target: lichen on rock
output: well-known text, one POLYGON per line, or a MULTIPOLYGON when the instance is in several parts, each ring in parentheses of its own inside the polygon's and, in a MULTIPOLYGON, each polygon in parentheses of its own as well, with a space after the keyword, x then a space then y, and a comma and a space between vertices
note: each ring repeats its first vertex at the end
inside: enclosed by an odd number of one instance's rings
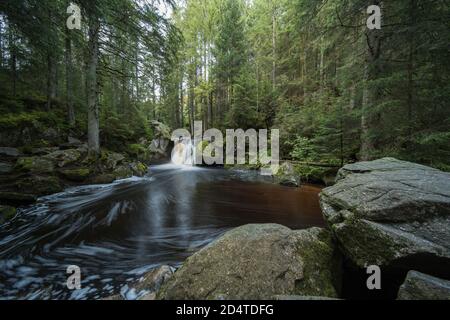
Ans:
POLYGON ((276 295, 297 295, 337 297, 339 293, 341 269, 341 263, 339 255, 335 249, 331 235, 324 229, 314 228, 307 230, 293 231, 286 227, 273 224, 263 225, 246 225, 230 231, 207 247, 190 257, 161 290, 158 295, 158 299, 199 299, 204 300, 227 299, 270 299, 276 295))

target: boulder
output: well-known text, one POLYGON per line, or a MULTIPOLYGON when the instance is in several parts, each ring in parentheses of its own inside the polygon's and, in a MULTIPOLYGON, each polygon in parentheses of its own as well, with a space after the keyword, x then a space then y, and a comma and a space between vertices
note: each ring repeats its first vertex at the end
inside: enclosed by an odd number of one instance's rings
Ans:
POLYGON ((31 176, 19 179, 15 183, 16 188, 22 192, 34 194, 38 196, 51 195, 63 191, 63 187, 60 182, 58 178, 54 176, 45 176, 31 175, 31 176))
POLYGON ((450 270, 450 174, 424 166, 389 158, 347 165, 339 171, 335 186, 323 190, 320 196, 320 202, 324 216, 337 239, 345 255, 359 267, 363 268, 369 265, 390 266, 412 269, 421 268, 418 270, 438 268, 450 270))
POLYGON ((285 162, 280 165, 277 175, 275 177, 275 181, 279 184, 284 186, 293 187, 299 187, 301 183, 301 181, 300 177, 296 174, 294 166, 290 163, 289 162, 285 162))
POLYGON ((113 174, 102 174, 97 176, 96 176, 91 179, 91 183, 100 185, 103 184, 109 184, 115 181, 116 180, 116 176, 113 174))
POLYGON ((131 168, 127 165, 120 165, 122 166, 118 166, 114 171, 113 174, 116 178, 117 179, 125 179, 133 176, 133 172, 131 168))
POLYGON ((157 138, 153 140, 152 141, 148 149, 149 153, 148 158, 151 161, 158 161, 164 159, 168 157, 170 141, 164 138, 157 138))
POLYGON ((4 162, 0 162, 0 174, 8 174, 12 172, 13 170, 13 165, 9 164, 11 163, 4 162))
POLYGON ((35 174, 44 173, 52 173, 54 170, 54 166, 53 161, 43 157, 39 157, 23 157, 18 159, 15 167, 18 171, 31 173, 35 174))
POLYGON ((58 167, 62 168, 72 164, 77 163, 80 159, 82 155, 80 151, 76 149, 68 149, 64 150, 59 150, 51 153, 43 157, 56 163, 58 167))
POLYGON ((415 271, 410 271, 407 276, 405 281, 401 287, 398 294, 398 300, 450 300, 450 281, 437 278, 415 271))
POLYGON ((91 170, 88 168, 78 168, 74 169, 69 169, 61 170, 60 172, 63 177, 71 181, 76 182, 83 182, 87 180, 91 174, 91 170))
POLYGON ((34 156, 42 156, 50 154, 59 150, 59 148, 57 147, 43 147, 39 148, 32 148, 31 150, 31 154, 34 156))
POLYGON ((330 233, 324 229, 314 228, 307 230, 293 231, 286 227, 273 224, 264 225, 246 225, 230 231, 213 243, 187 259, 183 265, 163 287, 158 294, 159 299, 173 300, 186 299, 214 300, 233 299, 270 299, 277 295, 299 295, 337 297, 340 287, 341 263, 339 255, 335 249, 330 233))
POLYGON ((31 194, 27 194, 15 192, 5 191, 0 191, 0 203, 3 203, 17 205, 31 204, 35 202, 36 202, 37 198, 35 195, 31 194))
POLYGON ((124 155, 117 153, 113 152, 105 151, 102 154, 101 161, 104 166, 106 170, 111 171, 115 170, 119 164, 121 164, 125 159, 124 155))
POLYGON ((136 292, 148 292, 145 296, 150 293, 154 293, 160 289, 162 285, 168 281, 173 275, 173 270, 170 266, 164 265, 149 272, 141 278, 139 282, 133 286, 136 292))
POLYGON ((0 156, 14 157, 18 157, 20 156, 20 152, 19 150, 15 148, 5 147, 0 147, 0 156))
POLYGON ((128 165, 133 173, 133 175, 138 177, 142 177, 147 173, 148 169, 148 167, 142 163, 140 162, 133 162, 128 165))
POLYGON ((157 121, 152 121, 151 124, 153 131, 153 135, 154 137, 148 148, 149 153, 148 156, 148 160, 151 162, 156 161, 160 161, 169 157, 169 149, 171 138, 171 131, 169 127, 162 123, 157 121))
POLYGON ((10 206, 6 206, 0 205, 0 225, 9 220, 13 218, 16 214, 16 208, 10 206))

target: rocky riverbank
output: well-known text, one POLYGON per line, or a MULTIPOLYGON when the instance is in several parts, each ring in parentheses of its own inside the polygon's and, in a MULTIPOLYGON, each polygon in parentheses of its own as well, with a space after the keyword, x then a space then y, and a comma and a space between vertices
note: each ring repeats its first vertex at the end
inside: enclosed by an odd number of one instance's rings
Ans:
MULTIPOLYGON (((152 299, 282 299, 289 300, 355 298, 356 292, 350 292, 357 287, 366 287, 367 274, 365 268, 374 264, 381 268, 381 293, 376 297, 406 299, 450 299, 450 238, 450 174, 419 165, 389 158, 349 165, 339 171, 335 185, 324 190, 320 197, 324 216, 329 226, 328 230, 317 228, 295 231, 279 225, 246 225, 230 231, 216 241, 192 256, 174 273, 165 267, 166 272, 154 271, 141 282, 137 288, 146 293, 137 297, 152 299)), ((367 292, 358 298, 371 297, 367 292)))
POLYGON ((35 148, 25 147, 0 147, 0 224, 15 215, 16 207, 34 203, 39 197, 54 194, 62 191, 68 187, 89 184, 107 184, 119 179, 124 179, 134 176, 141 177, 148 173, 149 164, 169 158, 170 130, 164 125, 156 121, 151 124, 153 128, 154 138, 151 142, 143 138, 137 143, 125 147, 123 152, 114 152, 103 148, 100 155, 93 156, 89 154, 87 144, 73 137, 69 137, 66 143, 52 144, 48 141, 48 146, 35 148))

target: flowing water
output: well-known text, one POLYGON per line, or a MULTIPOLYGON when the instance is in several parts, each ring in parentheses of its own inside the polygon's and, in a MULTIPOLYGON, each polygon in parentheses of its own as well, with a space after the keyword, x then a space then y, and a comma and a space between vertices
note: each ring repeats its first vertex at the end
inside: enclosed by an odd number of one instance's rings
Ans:
POLYGON ((73 188, 61 193, 40 199, 38 204, 20 210, 14 219, 0 227, 0 299, 96 299, 120 293, 127 298, 136 298, 135 293, 129 289, 129 284, 139 279, 146 272, 162 264, 175 266, 231 228, 250 223, 279 223, 294 229, 324 225, 318 203, 319 188, 307 186, 298 189, 284 187, 268 183, 256 172, 236 171, 167 165, 153 167, 150 174, 144 178, 132 178, 107 185, 85 186, 73 188), (81 267, 82 290, 69 291, 66 287, 66 269, 70 264, 81 267))

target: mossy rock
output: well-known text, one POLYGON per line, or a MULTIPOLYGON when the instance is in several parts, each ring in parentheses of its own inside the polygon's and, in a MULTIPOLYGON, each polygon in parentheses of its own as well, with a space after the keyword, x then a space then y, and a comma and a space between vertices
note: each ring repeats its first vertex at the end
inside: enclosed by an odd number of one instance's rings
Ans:
POLYGON ((76 149, 69 149, 67 150, 59 150, 51 153, 44 156, 44 158, 54 162, 55 163, 57 163, 58 167, 62 168, 75 163, 79 161, 82 155, 80 151, 76 149))
POLYGON ((71 181, 78 182, 83 182, 87 180, 91 174, 91 170, 88 168, 79 168, 75 169, 71 169, 61 170, 60 172, 62 176, 71 181))
POLYGON ((1 191, 0 192, 0 203, 4 203, 8 204, 19 205, 30 204, 36 202, 37 198, 36 195, 30 194, 26 194, 17 192, 1 191))
POLYGON ((116 178, 119 179, 125 179, 133 176, 133 172, 131 168, 128 166, 126 165, 122 165, 118 167, 114 171, 113 173, 116 178))
POLYGON ((287 162, 284 162, 284 163, 280 165, 279 169, 275 177, 275 181, 279 184, 284 186, 293 187, 299 187, 301 183, 301 179, 300 177, 296 172, 294 167, 291 163, 287 162))
POLYGON ((141 162, 134 162, 129 165, 129 166, 135 176, 142 177, 148 172, 148 167, 144 164, 141 162))
POLYGON ((0 224, 1 224, 12 219, 16 214, 17 212, 16 208, 10 206, 6 206, 0 205, 0 224))
POLYGON ((213 243, 187 259, 183 265, 163 287, 158 294, 158 299, 173 300, 185 299, 200 300, 232 299, 259 300, 271 299, 277 295, 290 295, 338 297, 339 293, 341 277, 341 259, 330 234, 326 229, 314 228, 306 230, 293 231, 286 227, 273 224, 243 226, 230 231, 213 243))
POLYGON ((115 170, 118 165, 122 163, 125 159, 125 156, 119 153, 111 152, 112 151, 103 150, 101 154, 100 161, 104 170, 110 171, 115 170))
POLYGON ((43 157, 24 157, 18 159, 15 166, 15 170, 22 172, 26 172, 38 174, 41 173, 52 173, 54 170, 54 166, 52 161, 43 157))
POLYGON ((386 158, 373 161, 354 163, 343 167, 339 172, 334 186, 321 190, 320 203, 324 217, 337 239, 344 254, 359 268, 364 268, 370 265, 391 268, 399 267, 410 270, 424 270, 437 273, 445 269, 450 270, 450 174, 417 164, 401 161, 391 158, 386 158))
POLYGON ((92 178, 90 181, 93 184, 99 184, 97 185, 105 184, 109 184, 115 181, 116 180, 116 176, 113 174, 102 174, 92 178))
POLYGON ((327 186, 330 186, 334 184, 335 178, 339 168, 329 168, 317 166, 297 164, 294 164, 294 168, 296 175, 300 177, 302 180, 307 181, 313 183, 318 183, 323 184, 327 186))
POLYGON ((53 176, 31 176, 18 180, 15 184, 16 188, 21 191, 25 193, 29 193, 39 195, 39 196, 48 195, 60 192, 63 190, 63 186, 61 185, 60 181, 57 177, 53 176))

